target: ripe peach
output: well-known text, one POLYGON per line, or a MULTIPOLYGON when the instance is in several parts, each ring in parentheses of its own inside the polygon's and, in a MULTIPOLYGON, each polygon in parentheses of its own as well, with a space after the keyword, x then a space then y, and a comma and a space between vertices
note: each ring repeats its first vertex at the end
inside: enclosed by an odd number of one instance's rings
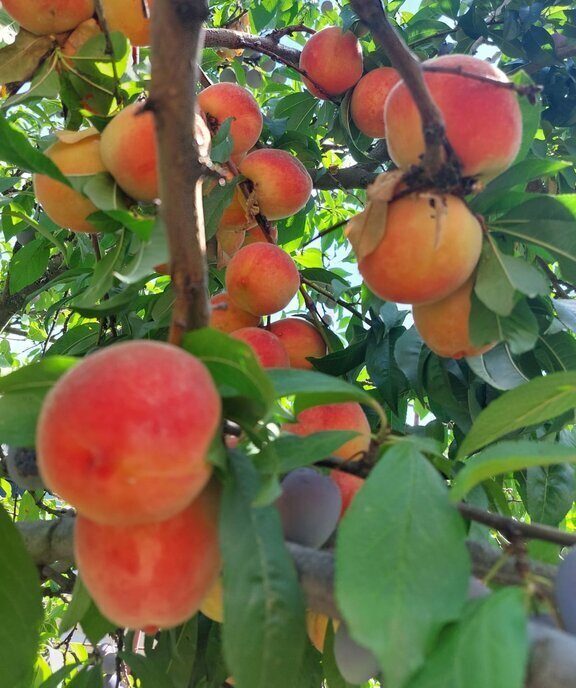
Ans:
POLYGON ((240 173, 244 175, 253 183, 256 199, 260 212, 270 220, 276 220, 285 218, 295 214, 305 206, 309 199, 312 191, 312 180, 306 169, 298 159, 286 151, 273 149, 259 149, 246 156, 239 166, 240 173))
POLYGON ((222 623, 224 618, 223 589, 221 578, 217 577, 207 594, 200 605, 200 611, 208 618, 218 623, 222 623))
POLYGON ((112 346, 87 357, 64 375, 47 395, 38 421, 37 444, 39 469, 46 485, 75 506, 80 513, 99 523, 125 525, 158 521, 168 518, 186 506, 205 486, 213 470, 206 455, 219 423, 221 402, 211 377, 201 362, 181 349, 161 342, 133 341, 112 346))
POLYGON ((362 77, 355 87, 350 102, 350 110, 353 121, 360 131, 373 138, 385 138, 384 108, 385 102, 392 88, 396 85, 400 78, 396 70, 390 67, 381 67, 371 71, 362 77))
POLYGON ((249 327, 234 331, 231 336, 244 342, 249 345, 254 352, 260 364, 264 368, 285 368, 290 366, 290 360, 287 352, 279 338, 270 332, 264 329, 256 327, 249 327))
POLYGON ((216 128, 225 120, 232 117, 230 132, 233 143, 232 155, 246 152, 255 145, 262 131, 263 120, 261 111, 257 102, 250 92, 236 84, 223 82, 209 86, 198 94, 198 103, 201 110, 207 117, 209 126, 214 123, 216 128))
POLYGON ((494 347, 494 343, 476 347, 471 343, 469 333, 469 321, 471 305, 471 295, 474 284, 474 279, 470 278, 463 285, 443 299, 429 304, 416 305, 413 309, 414 323, 423 340, 431 350, 440 356, 457 359, 468 356, 478 356, 494 347))
POLYGON ((413 304, 433 302, 443 298, 463 284, 475 268, 481 252, 482 231, 479 223, 461 199, 450 195, 412 194, 393 201, 389 204, 384 237, 373 252, 359 261, 359 270, 365 282, 374 293, 384 300, 413 304))
POLYGON ((371 430, 365 414, 360 405, 354 401, 334 404, 322 405, 305 409, 298 414, 296 423, 288 423, 283 426, 283 430, 303 436, 318 432, 334 430, 343 430, 354 431, 360 434, 342 445, 338 450, 334 452, 334 456, 346 460, 362 458, 362 453, 368 450, 371 438, 371 430))
POLYGON ((230 333, 242 328, 259 326, 260 321, 260 317, 242 310, 235 306, 230 300, 227 293, 223 292, 212 297, 211 302, 210 326, 225 333, 230 333))
POLYGON ((288 353, 291 367, 307 369, 314 369, 312 363, 306 359, 310 357, 319 358, 326 355, 326 345, 318 329, 306 320, 299 318, 286 318, 271 324, 270 331, 280 339, 288 353))
MULTIPOLYGON (((97 228, 88 221, 87 217, 98 210, 90 200, 70 187, 45 175, 35 174, 33 178, 35 195, 47 214, 56 224, 76 232, 98 232, 97 228)), ((45 153, 59 168, 66 175, 91 175, 107 171, 100 155, 100 136, 94 128, 79 132, 86 135, 82 138, 73 135, 69 143, 65 137, 49 147, 45 153)))
POLYGON ((231 202, 224 210, 219 225, 219 230, 226 231, 245 230, 250 223, 248 220, 246 210, 246 203, 242 191, 237 187, 232 198, 231 202))
POLYGON ((330 470, 330 476, 337 485, 341 493, 342 503, 340 518, 344 516, 347 510, 356 494, 364 484, 364 480, 361 478, 352 474, 337 470, 330 470))
POLYGON ((75 535, 75 557, 82 580, 102 613, 117 625, 133 629, 168 628, 184 622, 195 613, 218 576, 220 565, 218 538, 218 494, 211 485, 185 508, 169 519, 153 523, 127 526, 98 524, 81 515, 77 517, 75 535))
MULTIPOLYGON (((250 228, 246 231, 246 235, 244 241, 244 246, 254 243, 263 242, 268 242, 268 239, 263 231, 260 226, 256 225, 256 226, 250 228)), ((274 224, 271 229, 271 237, 274 243, 276 243, 278 239, 278 232, 277 228, 274 224)))
POLYGON ((95 12, 94 0, 3 0, 2 5, 6 12, 26 30, 38 35, 55 34, 72 30, 82 22, 90 18, 95 12))
POLYGON ((152 111, 144 111, 144 101, 139 101, 129 105, 117 114, 108 124, 102 133, 101 144, 101 153, 105 166, 123 190, 133 198, 144 201, 151 201, 158 197, 159 193, 157 166, 157 153, 154 117, 152 111))
MULTIPOLYGON (((463 165, 463 173, 470 176, 480 175, 484 178, 492 178, 504 171, 514 160, 520 147, 522 135, 522 120, 516 94, 488 83, 453 74, 425 72, 425 82, 434 100, 444 116, 447 138, 463 165)), ((424 149, 420 115, 405 85, 402 81, 392 91, 386 103, 385 113, 388 147, 391 157, 399 167, 405 168, 418 163, 424 149)), ((506 75, 494 65, 472 56, 459 54, 443 56, 424 62, 424 66, 458 69, 502 82, 508 82, 506 75)))
POLYGON ((307 42, 301 53, 299 65, 301 69, 305 71, 309 79, 303 78, 304 83, 310 92, 318 98, 325 99, 329 96, 337 96, 343 93, 356 84, 362 75, 363 67, 362 49, 359 42, 352 32, 348 31, 343 32, 339 27, 328 27, 313 35, 307 42), (316 88, 315 84, 321 87, 322 91, 316 88))
POLYGON ((257 243, 241 248, 231 260, 226 271, 226 286, 230 300, 236 307, 255 315, 268 315, 282 310, 296 294, 300 285, 299 273, 293 260, 287 253, 277 246, 269 243, 257 243))
MULTIPOLYGON (((146 46, 150 44, 150 18, 147 18, 144 13, 142 0, 103 0, 102 5, 103 5, 104 15, 110 31, 120 31, 127 37, 133 46, 146 46)), ((152 9, 153 0, 147 0, 149 8, 152 9)))

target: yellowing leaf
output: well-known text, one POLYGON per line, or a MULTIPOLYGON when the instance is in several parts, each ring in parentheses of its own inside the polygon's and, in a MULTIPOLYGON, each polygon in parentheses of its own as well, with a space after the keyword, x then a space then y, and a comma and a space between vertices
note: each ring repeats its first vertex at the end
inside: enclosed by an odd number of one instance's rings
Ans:
POLYGON ((38 36, 21 29, 14 42, 0 50, 0 84, 4 84, 27 81, 32 77, 41 63, 54 48, 54 40, 49 36, 38 36))

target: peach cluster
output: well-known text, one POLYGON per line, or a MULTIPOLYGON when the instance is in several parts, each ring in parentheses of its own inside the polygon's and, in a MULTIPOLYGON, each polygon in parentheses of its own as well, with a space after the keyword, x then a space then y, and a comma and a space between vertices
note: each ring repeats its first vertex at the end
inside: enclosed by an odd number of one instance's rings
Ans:
POLYGON ((152 341, 134 341, 115 345, 92 354, 66 373, 48 393, 39 418, 36 443, 40 473, 47 487, 72 504, 78 511, 75 540, 75 557, 83 581, 102 612, 112 621, 124 627, 148 629, 178 625, 194 614, 216 578, 220 566, 217 519, 219 496, 216 487, 209 483, 213 469, 206 456, 220 424, 221 401, 210 374, 199 360, 176 346, 152 341))

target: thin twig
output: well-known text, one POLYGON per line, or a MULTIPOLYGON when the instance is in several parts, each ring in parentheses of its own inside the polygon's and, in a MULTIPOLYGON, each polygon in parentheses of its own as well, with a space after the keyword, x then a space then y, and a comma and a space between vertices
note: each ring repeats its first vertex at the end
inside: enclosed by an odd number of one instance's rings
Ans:
POLYGON ((372 325, 372 321, 357 310, 344 300, 337 298, 327 290, 321 287, 313 281, 303 277, 301 277, 301 281, 319 293, 330 299, 358 318, 366 324, 370 326, 372 325))
POLYGON ((310 244, 323 237, 331 233, 344 226, 348 223, 349 219, 345 219, 338 222, 324 230, 321 231, 316 235, 302 244, 300 248, 304 248, 310 244))

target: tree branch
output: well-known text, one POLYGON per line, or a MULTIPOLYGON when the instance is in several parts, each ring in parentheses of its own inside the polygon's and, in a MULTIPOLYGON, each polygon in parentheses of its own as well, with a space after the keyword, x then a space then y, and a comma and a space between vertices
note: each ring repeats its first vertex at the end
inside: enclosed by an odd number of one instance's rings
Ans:
POLYGON ((198 80, 198 64, 203 43, 202 24, 208 17, 207 0, 161 0, 154 3, 152 11, 152 79, 148 107, 155 115, 158 152, 161 206, 161 215, 166 229, 171 259, 172 284, 176 295, 171 324, 170 341, 177 345, 186 331, 208 325, 209 315, 201 180, 204 168, 195 131, 195 85, 198 80))

